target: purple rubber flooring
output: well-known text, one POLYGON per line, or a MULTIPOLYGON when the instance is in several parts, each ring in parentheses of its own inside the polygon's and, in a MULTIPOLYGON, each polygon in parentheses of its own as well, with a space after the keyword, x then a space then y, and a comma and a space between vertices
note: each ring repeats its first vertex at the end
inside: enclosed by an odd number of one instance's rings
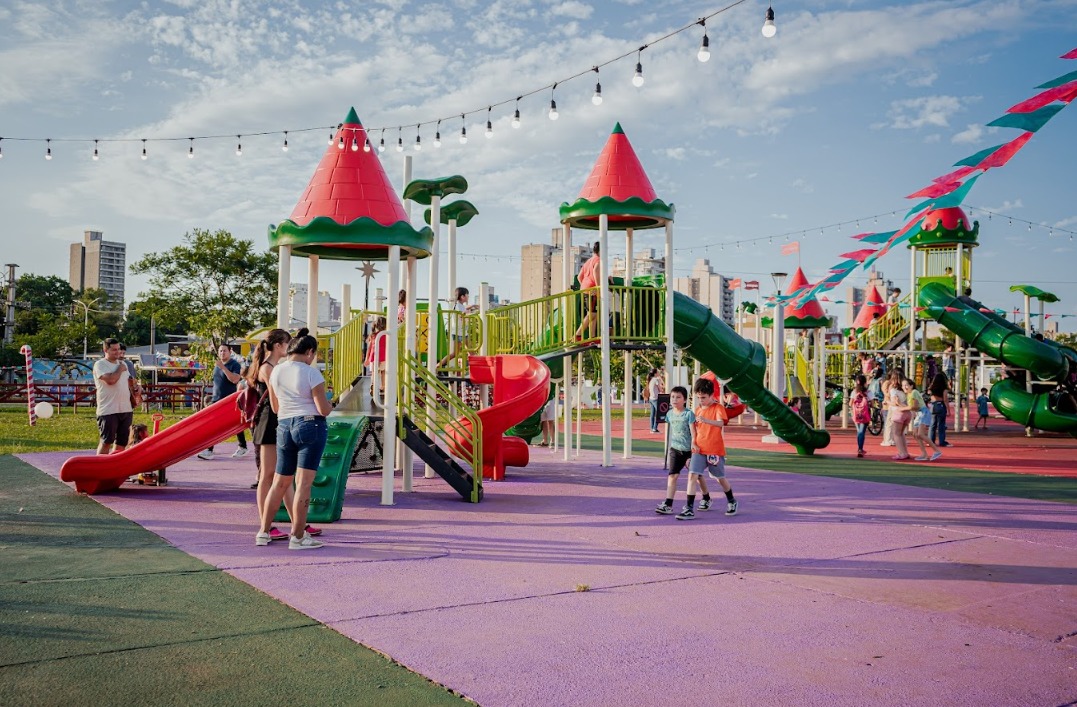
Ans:
MULTIPOLYGON (((184 550, 483 705, 665 705, 676 699, 707 704, 962 704, 1057 705, 1077 700, 1077 508, 1070 505, 730 467, 729 474, 741 506, 738 516, 724 516, 724 501, 688 523, 654 513, 666 480, 655 459, 639 458, 602 470, 595 452, 567 464, 548 450, 534 449, 532 466, 510 471, 510 481, 488 484, 483 504, 467 505, 439 479, 416 478, 414 494, 396 493, 396 506, 380 507, 380 475, 351 477, 342 521, 325 527, 325 549, 293 553, 282 543, 256 548, 252 459, 183 462, 169 470, 170 487, 130 486, 95 499, 184 550)), ((67 453, 39 453, 19 457, 56 477, 67 453)))

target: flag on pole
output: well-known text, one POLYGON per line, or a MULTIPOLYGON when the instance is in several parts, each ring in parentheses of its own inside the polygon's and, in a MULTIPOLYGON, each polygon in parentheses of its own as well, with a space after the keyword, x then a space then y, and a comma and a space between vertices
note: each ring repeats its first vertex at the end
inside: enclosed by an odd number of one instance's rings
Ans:
POLYGON ((744 290, 759 290, 759 281, 752 280, 744 282, 744 290))
POLYGON ((799 241, 793 241, 787 244, 786 244, 781 247, 781 255, 785 256, 800 252, 799 241))
POLYGON ((741 278, 734 278, 729 280, 729 289, 733 290, 741 288, 743 283, 741 278))

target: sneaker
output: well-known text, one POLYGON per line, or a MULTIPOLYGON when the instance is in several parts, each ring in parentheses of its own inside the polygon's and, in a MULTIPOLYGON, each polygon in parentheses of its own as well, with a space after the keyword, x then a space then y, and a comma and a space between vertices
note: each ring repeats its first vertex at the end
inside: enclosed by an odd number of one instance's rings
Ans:
POLYGON ((243 457, 248 454, 248 449, 245 447, 238 447, 230 457, 234 459, 243 457))
POLYGON ((313 526, 309 524, 305 526, 305 531, 307 535, 314 536, 318 536, 322 534, 322 529, 313 526))
POLYGON ((214 453, 208 450, 204 450, 197 454, 197 458, 208 461, 214 459, 214 453))
POLYGON ((690 520, 695 519, 695 514, 692 508, 685 507, 680 513, 676 515, 676 520, 690 520))
POLYGON ((895 447, 894 443, 890 442, 891 443, 884 442, 879 444, 882 447, 895 447))
POLYGON ((257 489, 259 484, 257 483, 259 482, 255 482, 250 485, 250 489, 257 489))
POLYGON ((703 511, 709 510, 712 504, 710 500, 702 499, 698 505, 698 510, 703 511))
POLYGON ((283 532, 276 527, 272 527, 269 532, 268 535, 271 541, 283 540, 288 538, 290 536, 288 534, 283 532))
POLYGON ((738 501, 732 501, 727 503, 726 515, 736 515, 738 508, 738 501))
POLYGON ((271 538, 270 533, 260 532, 256 534, 256 546, 266 546, 271 542, 271 538))
POLYGON ((943 453, 939 452, 935 452, 935 453, 931 455, 930 460, 932 462, 937 460, 941 458, 943 453))
POLYGON ((865 456, 865 451, 863 450, 858 450, 857 455, 858 458, 861 458, 865 456))
POLYGON ((928 461, 929 458, 926 456, 919 456, 914 458, 914 461, 928 461))
POLYGON ((671 506, 663 502, 663 503, 657 506, 655 510, 656 513, 664 515, 669 515, 673 513, 673 510, 671 506))
POLYGON ((298 539, 293 536, 289 540, 289 550, 303 550, 319 548, 323 546, 322 542, 314 539, 309 533, 305 533, 303 537, 298 539))

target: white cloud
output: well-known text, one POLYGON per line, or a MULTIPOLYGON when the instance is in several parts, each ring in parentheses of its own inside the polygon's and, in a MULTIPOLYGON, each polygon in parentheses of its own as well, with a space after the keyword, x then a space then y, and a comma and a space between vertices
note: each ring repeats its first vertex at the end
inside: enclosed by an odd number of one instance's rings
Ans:
POLYGON ((792 188, 803 194, 812 194, 815 190, 814 185, 804 178, 796 178, 791 184, 792 188))
POLYGON ((978 124, 968 124, 966 129, 955 134, 950 140, 956 144, 975 144, 981 142, 982 138, 987 135, 992 135, 998 132, 998 128, 985 126, 978 124))
POLYGON ((1009 200, 1005 200, 1000 206, 983 207, 985 210, 997 213, 1005 213, 1023 208, 1024 206, 1022 199, 1019 198, 1013 201, 1009 200))
POLYGON ((663 155, 669 159, 680 161, 684 161, 687 156, 687 149, 683 147, 676 147, 674 148, 667 148, 656 152, 656 154, 663 155))
POLYGON ((889 126, 898 129, 917 129, 925 126, 948 127, 950 118, 962 109, 962 100, 958 97, 946 95, 938 95, 892 101, 889 116, 889 126))
POLYGON ((568 17, 581 20, 590 18, 594 10, 593 6, 574 0, 567 0, 551 7, 548 13, 554 16, 568 17))

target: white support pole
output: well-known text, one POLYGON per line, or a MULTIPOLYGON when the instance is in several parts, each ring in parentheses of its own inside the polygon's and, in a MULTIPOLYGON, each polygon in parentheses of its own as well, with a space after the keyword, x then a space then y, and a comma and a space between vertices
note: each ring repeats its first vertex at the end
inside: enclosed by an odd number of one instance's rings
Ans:
POLYGON ((306 315, 307 325, 312 335, 317 336, 318 328, 318 317, 319 257, 315 255, 310 255, 308 259, 308 287, 307 310, 306 315))
MULTIPOLYGON (((485 356, 490 355, 489 344, 489 330, 488 315, 490 300, 490 290, 488 282, 480 282, 479 293, 480 300, 479 307, 480 316, 483 323, 483 336, 480 351, 481 355, 485 356)), ((490 404, 489 395, 489 386, 486 384, 481 384, 481 408, 485 409, 490 404)))
MULTIPOLYGON (((633 356, 631 350, 625 349, 624 354, 624 369, 622 395, 623 417, 623 459, 630 459, 632 455, 633 370, 633 356)), ((624 279, 625 288, 631 287, 634 276, 634 264, 633 229, 629 228, 626 232, 626 259, 624 279)), ((631 331, 631 327, 634 323, 631 319, 634 312, 630 290, 626 289, 622 298, 621 315, 621 327, 628 327, 625 331, 631 331)))
POLYGON ((1030 295, 1026 294, 1024 296, 1024 328, 1026 336, 1032 336, 1031 313, 1031 300, 1030 295))
POLYGON ((849 401, 851 394, 851 389, 849 386, 850 375, 849 366, 849 339, 847 335, 843 336, 842 347, 842 395, 843 393, 841 416, 841 429, 848 429, 849 415, 850 406, 849 401))
POLYGON ((562 359, 563 385, 564 398, 561 407, 561 413, 563 417, 563 460, 568 462, 572 441, 572 417, 574 381, 573 375, 572 356, 567 356, 562 359))
POLYGON ((600 268, 599 286, 600 290, 599 324, 601 360, 600 390, 599 402, 601 406, 603 443, 602 448, 602 467, 612 467, 612 413, 610 401, 611 376, 610 371, 610 335, 611 295, 609 283, 610 263, 608 248, 608 215, 602 213, 599 217, 600 268))
POLYGON ((814 374, 816 381, 817 405, 818 413, 816 425, 818 429, 826 429, 826 419, 825 414, 826 400, 825 360, 826 350, 824 342, 826 328, 817 328, 816 333, 815 369, 814 374))
POLYGON ((457 285, 457 266, 456 245, 457 219, 449 219, 448 226, 447 279, 448 301, 455 302, 455 292, 457 285))
POLYGON ((340 326, 342 327, 349 323, 352 317, 351 312, 351 284, 346 283, 341 286, 341 313, 340 326))
POLYGON ((665 305, 665 334, 666 342, 664 360, 664 364, 666 372, 664 390, 669 391, 675 383, 673 379, 674 353, 674 342, 673 337, 674 333, 673 256, 673 221, 668 221, 665 225, 664 282, 666 292, 665 305))
MULTIPOLYGON (((761 290, 757 288, 756 293, 756 311, 754 315, 755 331, 755 340, 761 347, 763 344, 761 326, 761 315, 762 311, 761 290)), ((753 425, 758 426, 761 421, 759 412, 753 408, 753 425)))
MULTIPOLYGON (((771 369, 771 392, 780 400, 784 399, 786 383, 785 376, 785 344, 784 327, 785 309, 784 302, 780 299, 781 293, 781 282, 776 282, 777 288, 772 328, 771 369)), ((761 441, 765 443, 779 444, 784 441, 774 433, 772 426, 769 434, 764 436, 761 441)))
MULTIPOLYGON (((572 371, 572 356, 566 356, 563 360, 564 386, 564 402, 563 406, 564 424, 564 434, 563 457, 564 461, 568 461, 572 442, 572 393, 574 389, 572 371)), ((573 264, 572 259, 572 232, 570 224, 566 222, 562 224, 562 260, 563 290, 568 293, 572 277, 573 264)), ((573 315, 575 304, 578 300, 567 295, 562 300, 561 310, 562 320, 562 340, 566 342, 570 341, 577 326, 573 315)))
MULTIPOLYGON (((384 434, 382 447, 383 455, 381 505, 393 505, 393 492, 397 445, 397 381, 399 377, 398 364, 398 338, 399 326, 396 315, 387 316, 386 357, 386 369, 384 399, 385 403, 383 414, 384 434)), ((399 288, 400 246, 390 246, 389 251, 388 274, 388 290, 395 293, 399 288)))
POLYGON ((577 363, 576 410, 576 431, 575 456, 579 456, 582 449, 582 420, 583 398, 584 379, 583 366, 583 353, 576 355, 577 363))
POLYGON ((290 294, 290 274, 291 254, 292 250, 290 245, 281 245, 278 250, 279 255, 278 272, 277 328, 288 330, 290 322, 289 304, 290 294))
POLYGON ((913 358, 912 352, 915 348, 915 337, 917 325, 916 306, 918 299, 916 288, 917 277, 916 276, 916 262, 918 250, 914 245, 910 250, 910 278, 909 291, 910 295, 909 326, 909 334, 908 351, 905 368, 907 376, 914 377, 913 358))
MULTIPOLYGON (((429 261, 429 291, 427 329, 427 367, 430 375, 437 378, 437 366, 440 360, 439 341, 438 334, 440 319, 438 311, 439 269, 439 244, 441 209, 441 197, 433 194, 431 210, 431 227, 433 235, 429 261)), ((434 439, 433 421, 435 418, 436 393, 432 385, 427 388, 427 417, 431 422, 426 431, 429 438, 434 439)), ((432 467, 424 465, 424 478, 433 478, 437 475, 432 467)))
MULTIPOLYGON (((969 432, 967 419, 968 413, 968 392, 969 378, 967 372, 965 378, 965 386, 961 385, 962 358, 967 370, 968 356, 962 356, 962 339, 955 334, 954 355, 957 368, 958 382, 950 381, 958 397, 958 407, 955 411, 955 416, 953 426, 954 431, 969 432), (961 422, 962 414, 964 408, 964 423, 961 422), (961 407, 963 401, 965 408, 961 407)), ((964 245, 959 243, 956 250, 955 275, 955 294, 962 295, 964 289, 963 284, 967 275, 964 271, 964 245)), ((916 303, 914 299, 913 303, 914 307, 916 303)))
MULTIPOLYGON (((407 292, 405 322, 405 347, 409 354, 418 357, 416 346, 417 321, 416 310, 417 276, 416 258, 409 255, 406 259, 403 289, 407 292)), ((411 492, 413 488, 413 451, 401 442, 399 456, 402 475, 402 492, 411 492)), ((405 155, 402 166, 402 177, 401 194, 412 180, 413 155, 405 155)), ((404 199, 403 203, 408 222, 411 223, 413 203, 410 199, 404 199)), ((394 290, 390 296, 398 295, 394 290)))

